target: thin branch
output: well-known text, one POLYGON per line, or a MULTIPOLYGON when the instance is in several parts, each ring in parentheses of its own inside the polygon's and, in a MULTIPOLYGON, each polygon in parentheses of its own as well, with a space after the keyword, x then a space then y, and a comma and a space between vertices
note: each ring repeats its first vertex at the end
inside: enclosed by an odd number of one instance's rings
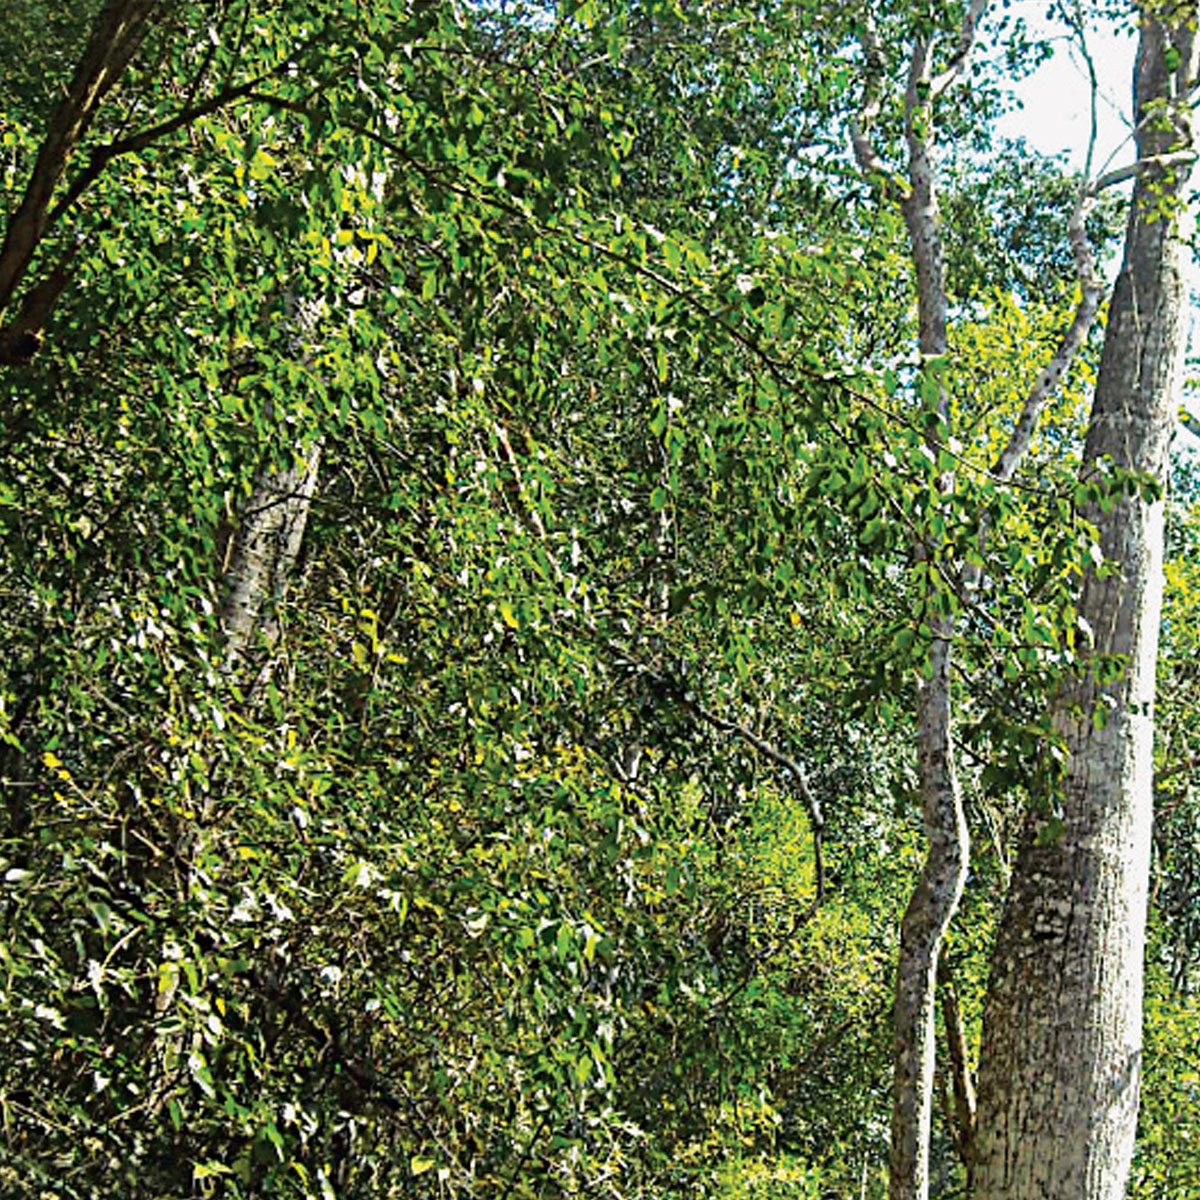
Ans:
MULTIPOLYGON (((720 310, 709 307, 702 298, 652 267, 587 235, 577 224, 560 228, 546 225, 518 204, 476 191, 416 159, 397 141, 362 124, 343 121, 344 127, 393 154, 427 180, 448 192, 516 218, 541 236, 574 243, 624 267, 640 277, 654 283, 713 326, 720 329, 759 362, 778 386, 793 390, 799 386, 797 377, 835 388, 896 425, 924 435, 928 447, 952 459, 960 468, 988 478, 991 469, 970 459, 930 434, 924 425, 895 412, 864 391, 857 389, 837 374, 773 356, 754 336, 735 326, 720 310)), ((264 93, 251 93, 245 98, 316 121, 327 117, 325 110, 285 98, 264 93)), ((1038 486, 1011 481, 1013 487, 1038 495, 1050 494, 1038 486)))
POLYGON ((1094 155, 1098 134, 1098 100, 1099 86, 1097 70, 1087 40, 1086 20, 1083 12, 1081 0, 1075 0, 1070 19, 1087 73, 1089 82, 1090 122, 1089 137, 1085 161, 1084 174, 1085 180, 1091 178, 1094 155))
POLYGON ((885 63, 873 16, 869 11, 865 17, 860 37, 865 61, 863 101, 850 123, 851 138, 856 159, 864 175, 888 177, 889 172, 871 137, 871 131, 880 110, 882 99, 882 84, 885 68, 885 63))
POLYGON ((185 107, 195 103, 196 97, 208 73, 222 40, 222 36, 233 6, 226 3, 223 7, 216 26, 211 28, 206 48, 196 72, 188 86, 184 98, 185 107))
POLYGON ((969 57, 976 38, 980 21, 987 7, 988 0, 971 0, 970 6, 964 16, 955 50, 946 68, 933 79, 930 86, 930 93, 933 98, 941 96, 959 77, 969 57))
MULTIPOLYGON (((936 172, 932 156, 933 132, 932 107, 928 89, 932 46, 927 39, 920 38, 912 46, 906 85, 904 127, 908 156, 908 177, 910 189, 902 204, 916 274, 918 313, 918 342, 922 357, 944 356, 947 346, 947 306, 941 225, 938 209, 936 172)), ((943 386, 939 391, 937 412, 945 421, 949 414, 949 395, 943 386)))
POLYGON ((100 175, 115 158, 144 149, 167 136, 243 99, 252 97, 261 101, 266 98, 256 90, 289 68, 297 54, 312 48, 324 35, 323 31, 309 39, 288 57, 253 79, 239 85, 226 87, 206 100, 186 107, 171 117, 154 126, 101 146, 92 152, 87 165, 71 183, 67 191, 47 219, 47 228, 51 228, 61 216, 100 175))
POLYGON ((716 730, 737 736, 761 755, 782 768, 791 778, 806 808, 813 833, 816 876, 817 902, 823 899, 824 886, 823 836, 825 821, 820 802, 811 788, 806 770, 791 756, 737 721, 716 714, 702 704, 693 693, 672 677, 637 660, 618 644, 611 642, 610 647, 688 711, 716 730))
POLYGON ((1093 252, 1086 231, 1086 219, 1094 202, 1094 193, 1087 185, 1081 191, 1068 225, 1068 231, 1080 288, 1080 296, 1072 321, 1048 363, 1037 376, 1024 401, 1020 415, 1007 443, 993 466, 991 474, 998 480, 1006 482, 1013 477, 1028 451, 1038 422, 1047 403, 1085 345, 1102 298, 1103 281, 1096 268, 1093 252))
POLYGON ((66 170, 68 162, 92 124, 106 94, 115 87, 143 40, 157 0, 109 0, 95 21, 87 46, 61 104, 55 111, 39 150, 21 201, 8 224, 0 254, 0 311, 9 304, 29 265, 44 234, 50 201, 66 170))
POLYGON ((812 791, 805 771, 794 758, 757 735, 745 726, 733 720, 717 715, 698 702, 690 692, 678 690, 678 685, 674 685, 677 696, 683 706, 720 732, 732 733, 743 740, 760 754, 785 770, 795 782, 797 790, 806 804, 815 835, 824 831, 824 816, 818 800, 812 791))
MULTIPOLYGON (((1097 74, 1087 43, 1082 12, 1077 2, 1075 13, 1075 29, 1089 74, 1091 95, 1091 125, 1084 178, 1068 224, 1068 235, 1081 294, 1072 321, 1047 364, 1039 373, 1025 398, 1017 422, 990 473, 1000 481, 1010 482, 1024 460, 1045 407, 1085 345, 1101 303, 1104 286, 1086 230, 1086 220, 1102 187, 1111 186, 1106 175, 1095 181, 1089 180, 1097 134, 1096 100, 1098 88, 1097 74)), ((978 584, 982 568, 969 566, 962 577, 968 591, 978 584)), ((983 513, 979 538, 981 554, 990 529, 990 517, 983 513)))
POLYGON ((1172 153, 1148 156, 1133 163, 1105 172, 1090 185, 1089 191, 1094 195, 1110 187, 1118 185, 1136 177, 1146 167, 1156 167, 1168 169, 1178 166, 1187 166, 1195 162, 1198 156, 1195 150, 1181 150, 1172 153))

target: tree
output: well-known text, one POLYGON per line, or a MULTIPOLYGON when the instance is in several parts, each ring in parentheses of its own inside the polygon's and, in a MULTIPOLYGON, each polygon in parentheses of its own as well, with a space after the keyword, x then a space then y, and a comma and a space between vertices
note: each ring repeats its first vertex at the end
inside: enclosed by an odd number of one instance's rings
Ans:
POLYGON ((1135 1134, 1141 1069, 1142 979, 1151 828, 1154 679, 1162 589, 1163 496, 1168 444, 1176 413, 1186 335, 1180 225, 1192 155, 1191 96, 1197 66, 1196 5, 1143 5, 1136 77, 1137 177, 1126 232, 1124 258, 1112 299, 1080 481, 1080 498, 1099 535, 1104 561, 1087 571, 1077 609, 1090 641, 1080 674, 1064 683, 1053 712, 1064 768, 1060 786, 1031 811, 994 953, 989 983, 979 1084, 979 1106, 972 1193, 981 1200, 1057 1197, 1115 1200, 1124 1194, 1135 1134), (1118 494, 1102 497, 1102 479, 1113 472, 1128 473, 1118 494))
MULTIPOLYGON (((846 1083, 810 1079, 813 1064, 839 1057, 868 1080, 874 1031, 828 1036, 875 1003, 872 988, 795 1005, 802 984, 855 961, 817 920, 821 827, 812 800, 863 776, 815 672, 802 694, 777 688, 768 653, 853 644, 818 575, 796 570, 800 547, 825 555, 818 503, 800 511, 780 498, 796 494, 807 466, 796 455, 811 406, 836 393, 818 367, 850 326, 836 302, 870 291, 864 273, 789 235, 768 245, 686 213, 664 235, 665 186, 619 179, 635 128, 672 115, 646 112, 641 77, 596 80, 596 54, 621 59, 595 14, 548 28, 456 7, 229 3, 156 13, 153 25, 52 186, 47 222, 11 309, 72 249, 69 277, 38 314, 40 338, 5 366, 4 594, 11 596, 10 658, 1 695, 10 822, 5 827, 5 1081, 12 1116, 0 1177, 9 1189, 125 1196, 221 1187, 230 1195, 330 1190, 499 1193, 536 1182, 560 1195, 611 1179, 619 1167, 628 1195, 705 1186, 735 1143, 747 1165, 759 1166, 791 1106, 785 1152, 841 1127, 800 1110, 798 1095, 832 1093, 858 1105, 846 1083), (784 390, 770 370, 806 347, 808 385, 784 390)), ((734 51, 758 26, 744 18, 720 45, 732 99, 716 95, 703 142, 654 132, 656 164, 730 163, 742 90, 763 101, 734 51)), ((697 90, 711 78, 704 31, 666 5, 641 28, 697 90)), ((744 130, 762 178, 738 189, 760 211, 790 195, 786 145, 744 130)), ((5 119, 34 161, 51 115, 14 89, 5 119)), ((891 889, 853 909, 864 960, 884 951, 891 889)), ((697 208, 732 186, 729 166, 689 181, 697 208)), ((839 867, 855 832, 830 822, 839 867)))
MULTIPOLYGON (((902 922, 893 1019, 893 1089, 890 1196, 895 1200, 927 1197, 935 1060, 935 1014, 939 956, 966 884, 970 860, 970 836, 958 773, 952 676, 960 623, 955 609, 976 598, 993 521, 985 514, 967 535, 975 545, 947 553, 947 525, 963 504, 964 485, 955 479, 955 427, 947 369, 949 311, 939 180, 934 153, 938 105, 963 73, 987 8, 986 0, 974 0, 961 11, 958 28, 939 37, 924 22, 916 21, 907 58, 902 110, 905 174, 901 204, 913 266, 926 452, 939 469, 930 486, 937 495, 923 524, 914 526, 914 556, 926 565, 925 625, 929 652, 916 695, 917 758, 928 852, 902 922), (949 43, 940 68, 935 66, 939 40, 949 43)), ((1038 370, 988 472, 987 485, 1002 488, 1014 478, 1029 451, 1048 403, 1084 346, 1099 304, 1101 287, 1084 222, 1100 185, 1086 178, 1078 189, 1067 230, 1080 292, 1072 319, 1045 365, 1038 370)), ((851 125, 855 156, 864 175, 886 191, 890 174, 873 140, 872 128, 880 115, 889 65, 871 9, 862 16, 863 102, 851 125)), ((956 1075, 968 1125, 970 1118, 964 1059, 959 1053, 956 1075)), ((962 1129, 960 1144, 969 1145, 969 1128, 962 1129)))

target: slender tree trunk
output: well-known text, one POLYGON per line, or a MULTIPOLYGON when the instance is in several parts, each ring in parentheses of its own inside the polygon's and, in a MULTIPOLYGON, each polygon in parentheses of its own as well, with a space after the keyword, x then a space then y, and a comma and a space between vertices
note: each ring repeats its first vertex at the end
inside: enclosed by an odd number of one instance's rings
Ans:
MULTIPOLYGON (((1163 506, 1137 492, 1108 509, 1091 507, 1105 557, 1120 567, 1112 573, 1088 572, 1078 607, 1094 636, 1089 672, 1065 686, 1055 705, 1055 722, 1069 753, 1063 785, 1053 804, 1038 807, 1027 826, 993 957, 985 1015, 972 1186, 973 1200, 1117 1200, 1124 1195, 1135 1136, 1140 1076, 1142 973, 1151 823, 1154 671, 1160 610, 1163 506), (1108 679, 1104 666, 1115 654, 1126 664, 1118 680, 1108 679)), ((1144 10, 1136 76, 1139 171, 1127 228, 1123 266, 1114 291, 1082 470, 1086 479, 1105 461, 1163 479, 1186 338, 1178 208, 1185 201, 1188 170, 1179 160, 1191 143, 1188 93, 1196 72, 1195 1, 1174 8, 1169 21, 1144 10)))
POLYGON ((260 636, 272 645, 278 636, 274 607, 283 594, 299 554, 318 475, 322 448, 318 441, 297 464, 284 471, 262 470, 246 503, 225 574, 227 594, 222 614, 226 670, 234 671, 260 636))
MULTIPOLYGON (((289 584, 298 559, 320 470, 324 439, 319 438, 307 447, 297 442, 292 465, 285 470, 269 463, 261 468, 239 514, 239 524, 228 549, 223 567, 225 598, 221 613, 225 672, 236 677, 256 643, 269 650, 279 638, 277 607, 289 584)), ((308 347, 316 333, 321 308, 301 300, 290 287, 282 295, 287 321, 293 332, 289 346, 297 361, 310 370, 312 361, 308 347)), ((248 688, 246 699, 255 686, 253 680, 242 680, 248 688)))
MULTIPOLYGON (((924 825, 929 844, 921 874, 902 919, 893 1014, 893 1091, 889 1194, 892 1200, 925 1200, 929 1192, 929 1153, 936 1049, 935 1016, 937 965, 942 941, 957 908, 964 887, 970 841, 956 773, 952 740, 951 667, 955 632, 953 618, 939 610, 941 597, 930 579, 927 621, 931 636, 927 677, 919 683, 917 704, 918 762, 924 825)), ((906 125, 910 189, 903 208, 917 279, 920 351, 927 361, 945 355, 947 348, 947 311, 941 231, 931 150, 932 122, 929 100, 930 45, 920 40, 912 51, 906 97, 906 125)), ((945 423, 950 405, 944 391, 937 401, 937 416, 945 423)), ((945 474, 937 481, 940 492, 954 488, 953 475, 945 474)), ((930 550, 919 545, 917 554, 929 560, 930 550)))
MULTIPOLYGON (((271 650, 279 636, 276 608, 284 594, 297 562, 319 474, 322 444, 319 440, 287 470, 262 468, 241 513, 240 523, 230 544, 223 570, 226 598, 220 615, 224 669, 231 679, 239 679, 256 646, 271 650)), ((154 1000, 154 1019, 151 1029, 151 1051, 156 1062, 147 1102, 150 1113, 158 1114, 179 1085, 187 1052, 183 1031, 166 1020, 175 1005, 181 974, 174 960, 166 960, 161 968, 154 1000)), ((177 846, 175 857, 184 892, 191 887, 198 825, 189 821, 177 846)), ((251 701, 265 675, 263 670, 240 680, 244 703, 251 701)), ((206 792, 200 806, 204 821, 212 815, 212 794, 206 792)))
MULTIPOLYGON (((969 838, 956 771, 952 734, 952 658, 955 633, 953 617, 943 611, 931 548, 919 543, 914 550, 931 568, 926 619, 931 638, 926 677, 919 683, 917 701, 917 752, 924 825, 929 844, 922 870, 902 920, 893 1010, 893 1082, 889 1191, 890 1200, 925 1200, 929 1193, 929 1149, 933 1104, 936 984, 939 952, 963 892, 969 855, 969 838)), ((971 0, 950 65, 935 80, 931 73, 933 45, 927 37, 917 38, 910 55, 905 100, 908 191, 902 206, 916 275, 920 352, 927 362, 941 358, 947 351, 947 303, 941 226, 933 155, 933 98, 953 83, 968 55, 986 0, 971 0)), ((871 126, 880 108, 884 56, 868 11, 862 28, 865 61, 864 102, 851 133, 858 165, 868 177, 888 174, 871 140, 871 126)), ((944 428, 949 416, 949 398, 943 389, 937 398, 935 416, 944 428)), ((954 488, 954 474, 944 473, 937 482, 939 492, 954 488)))
MULTIPOLYGON (((225 671, 235 679, 257 645, 273 646, 278 636, 275 608, 285 590, 298 557, 319 471, 321 445, 318 441, 303 459, 284 471, 262 469, 241 514, 241 522, 231 544, 224 571, 226 599, 221 615, 225 671)), ((155 990, 153 1020, 149 1027, 149 1050, 155 1064, 148 1089, 147 1110, 157 1116, 182 1084, 189 1047, 186 1033, 171 1019, 182 976, 177 961, 168 957, 161 965, 155 990)), ((175 849, 176 868, 180 873, 180 890, 186 892, 192 885, 198 824, 189 821, 175 849)), ((263 677, 262 673, 242 681, 244 697, 250 698, 263 677)), ((203 820, 211 818, 212 796, 206 792, 200 806, 203 820)), ((194 1034, 190 1047, 201 1049, 194 1034)))
MULTIPOLYGON (((959 904, 968 869, 970 841, 956 769, 952 730, 952 675, 955 622, 940 605, 944 585, 971 594, 980 582, 979 568, 967 567, 954 580, 930 581, 928 623, 931 642, 926 674, 917 691, 918 766, 928 853, 902 922, 893 1019, 893 1090, 889 1194, 892 1200, 926 1200, 929 1193, 929 1157, 935 1060, 935 995, 941 945, 959 904)), ((947 302, 933 148, 933 101, 954 85, 967 61, 988 1, 971 0, 963 15, 957 44, 944 70, 933 75, 930 42, 919 37, 911 52, 905 101, 908 189, 903 208, 917 283, 920 351, 927 361, 947 353, 947 302)), ((1081 290, 1076 312, 1055 351, 1029 389, 1017 421, 991 472, 999 482, 1013 478, 1027 453, 1044 408, 1087 339, 1103 291, 1084 225, 1099 184, 1086 180, 1067 226, 1081 290)), ((851 130, 856 159, 867 178, 887 178, 889 174, 871 139, 871 125, 880 110, 885 57, 868 10, 864 16, 862 38, 865 61, 863 104, 851 130)), ((968 1157, 974 1123, 974 1099, 961 1034, 952 1046, 960 1155, 968 1157)), ((936 411, 943 431, 949 423, 948 396, 939 394, 936 411)), ((952 472, 938 479, 938 490, 948 492, 955 486, 952 472)), ((929 560, 930 549, 918 544, 916 554, 929 560)), ((980 531, 980 550, 987 542, 986 521, 980 531)))

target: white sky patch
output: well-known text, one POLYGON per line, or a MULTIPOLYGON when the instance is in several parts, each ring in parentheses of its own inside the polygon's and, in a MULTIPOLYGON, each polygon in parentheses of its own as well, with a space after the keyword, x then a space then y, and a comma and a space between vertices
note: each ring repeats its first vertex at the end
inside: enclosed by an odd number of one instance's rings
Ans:
MULTIPOLYGON (((1027 14, 1032 33, 1048 37, 1055 52, 1052 57, 1013 89, 1024 107, 1003 117, 997 131, 1007 137, 1024 137, 1032 147, 1050 156, 1066 151, 1070 168, 1083 169, 1090 132, 1090 86, 1087 68, 1076 41, 1061 24, 1050 25, 1031 12, 1027 14)), ((1088 31, 1087 44, 1098 78, 1097 115, 1098 134, 1092 174, 1132 161, 1131 119, 1133 70, 1137 41, 1134 32, 1108 21, 1102 26, 1088 31)), ((1045 12, 1043 3, 1020 6, 1045 12)))
MULTIPOLYGON (((1010 138, 1023 137, 1031 147, 1049 156, 1065 152, 1068 169, 1084 169, 1091 126, 1091 93, 1088 69, 1076 40, 1062 25, 1045 22, 1043 2, 1020 4, 1034 34, 1048 38, 1055 49, 1052 57, 1013 89, 1023 106, 999 120, 996 132, 1010 138)), ((1133 162, 1135 151, 1132 135, 1132 97, 1137 38, 1133 26, 1108 22, 1087 32, 1087 47, 1097 75, 1097 138, 1091 172, 1093 177, 1133 162)), ((1196 356, 1200 333, 1200 309, 1196 305, 1197 266, 1192 262, 1189 281, 1193 297, 1191 351, 1182 403, 1191 413, 1200 417, 1200 364, 1196 356)), ((1181 423, 1177 427, 1178 442, 1194 453, 1200 452, 1200 438, 1181 423)))

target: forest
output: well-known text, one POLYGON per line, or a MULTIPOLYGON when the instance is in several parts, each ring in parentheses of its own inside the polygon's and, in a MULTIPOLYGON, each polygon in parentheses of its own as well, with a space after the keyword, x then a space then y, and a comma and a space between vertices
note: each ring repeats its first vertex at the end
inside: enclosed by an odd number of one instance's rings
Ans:
POLYGON ((1200 1198, 1200 401, 1188 345, 1194 252, 1192 110, 1200 85, 1198 0, 3 0, 0 48, 0 1197, 36 1200, 1104 1200, 1200 1198), (1039 65, 1071 54, 1092 133, 1071 159, 1000 131, 1039 65), (1116 32, 1137 50, 1133 78, 1110 79, 1091 47, 1116 32), (1129 134, 1111 159, 1096 149, 1100 104, 1117 95, 1129 134))

